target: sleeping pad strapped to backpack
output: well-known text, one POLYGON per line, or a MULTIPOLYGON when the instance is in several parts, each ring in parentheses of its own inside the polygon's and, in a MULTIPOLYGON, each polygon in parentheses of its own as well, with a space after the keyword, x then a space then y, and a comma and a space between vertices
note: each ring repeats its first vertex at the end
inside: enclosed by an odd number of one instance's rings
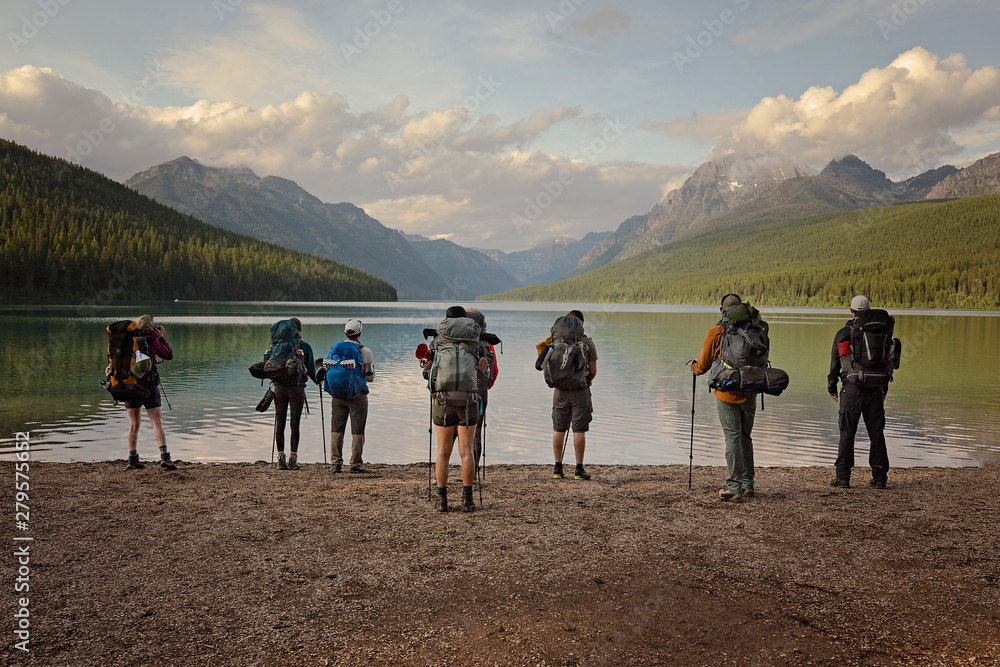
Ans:
POLYGON ((116 402, 136 402, 144 400, 152 394, 155 389, 155 376, 151 373, 152 363, 148 342, 143 336, 138 323, 128 320, 113 323, 107 327, 108 343, 109 375, 103 384, 110 393, 116 402))
POLYGON ((351 400, 360 395, 368 394, 366 375, 360 344, 348 341, 342 341, 333 346, 327 358, 338 362, 325 371, 324 388, 329 394, 338 399, 351 400))
POLYGON ((765 393, 779 396, 788 386, 789 378, 786 372, 769 365, 769 328, 757 309, 743 302, 726 310, 720 323, 724 329, 720 342, 720 359, 715 359, 709 372, 709 388, 723 391, 747 394, 765 393))
POLYGON ((857 312, 855 316, 849 323, 850 332, 849 340, 838 344, 838 352, 840 357, 842 381, 855 383, 862 387, 883 387, 893 380, 893 370, 899 367, 901 344, 899 339, 893 338, 894 328, 894 318, 883 309, 865 309, 857 312))
POLYGON ((442 405, 465 406, 479 401, 478 363, 480 344, 480 326, 469 318, 450 318, 442 321, 436 329, 436 334, 432 343, 433 361, 428 373, 428 388, 432 393, 435 401, 442 405))
POLYGON ((551 343, 550 350, 545 352, 545 359, 543 363, 544 378, 549 387, 569 390, 589 387, 589 365, 583 340, 584 332, 583 322, 575 316, 567 315, 557 319, 551 328, 551 343))

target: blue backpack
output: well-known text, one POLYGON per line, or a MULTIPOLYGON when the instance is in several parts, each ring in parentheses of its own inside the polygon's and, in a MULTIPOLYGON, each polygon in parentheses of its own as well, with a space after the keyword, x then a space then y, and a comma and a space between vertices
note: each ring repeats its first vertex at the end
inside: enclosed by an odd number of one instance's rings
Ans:
POLYGON ((361 344, 348 341, 343 341, 334 345, 326 358, 338 362, 327 370, 324 381, 324 388, 329 394, 338 399, 351 400, 360 395, 368 394, 365 369, 361 349, 361 344), (340 363, 349 360, 355 361, 354 368, 348 368, 340 363))

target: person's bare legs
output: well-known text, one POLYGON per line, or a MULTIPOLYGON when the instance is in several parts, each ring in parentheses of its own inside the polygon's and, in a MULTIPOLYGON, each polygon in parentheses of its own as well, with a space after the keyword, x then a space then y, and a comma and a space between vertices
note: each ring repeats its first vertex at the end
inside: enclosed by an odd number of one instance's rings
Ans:
MULTIPOLYGON (((147 408, 146 411, 153 429, 155 438, 159 447, 166 447, 165 435, 162 423, 162 407, 158 406, 153 408, 147 408)), ((138 409, 136 411, 138 414, 138 409)))
MULTIPOLYGON (((554 432, 552 442, 554 457, 554 461, 561 464, 563 455, 564 443, 566 442, 567 432, 554 432)), ((575 438, 574 440, 574 446, 575 444, 575 438)))
MULTIPOLYGON (((438 444, 438 449, 435 467, 435 475, 438 488, 446 488, 448 479, 450 460, 454 443, 455 429, 460 427, 452 426, 446 427, 434 425, 438 444)), ((460 443, 460 455, 462 450, 460 443)))
POLYGON ((584 461, 584 455, 586 443, 586 432, 578 432, 574 431, 573 435, 575 455, 577 465, 582 465, 584 461))
POLYGON ((127 413, 130 424, 127 439, 130 456, 137 451, 137 439, 141 423, 141 407, 139 408, 128 408, 127 413))
POLYGON ((459 452, 461 460, 461 474, 463 486, 470 487, 473 485, 475 476, 475 462, 473 448, 476 426, 457 426, 459 452))

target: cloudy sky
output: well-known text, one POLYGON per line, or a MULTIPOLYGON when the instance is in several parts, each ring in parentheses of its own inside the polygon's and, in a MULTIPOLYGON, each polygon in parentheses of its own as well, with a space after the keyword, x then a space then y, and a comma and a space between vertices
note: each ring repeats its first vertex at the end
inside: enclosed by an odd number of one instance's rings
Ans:
POLYGON ((173 0, 168 4, 113 0, 5 0, 0 15, 0 136, 100 171, 117 180, 184 154, 212 166, 243 166, 296 181, 325 202, 354 202, 388 226, 481 248, 523 249, 549 237, 615 229, 628 216, 644 213, 703 161, 732 151, 822 168, 829 159, 853 152, 897 180, 949 162, 961 166, 1000 149, 1000 3, 983 0, 719 0, 666 2, 409 0, 262 2, 254 0, 173 0))

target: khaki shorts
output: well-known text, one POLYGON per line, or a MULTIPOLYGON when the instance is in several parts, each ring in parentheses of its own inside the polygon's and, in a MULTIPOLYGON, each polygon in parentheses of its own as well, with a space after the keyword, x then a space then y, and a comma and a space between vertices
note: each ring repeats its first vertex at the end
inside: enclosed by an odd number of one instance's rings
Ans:
POLYGON ((443 405, 435 400, 432 404, 432 420, 435 425, 444 427, 459 426, 473 426, 477 425, 479 421, 480 405, 478 401, 471 401, 466 405, 443 405))
POLYGON ((584 388, 567 390, 558 388, 554 390, 553 407, 552 411, 553 431, 557 433, 563 433, 569 430, 571 424, 573 432, 587 432, 592 419, 593 409, 592 405, 591 388, 584 388))

